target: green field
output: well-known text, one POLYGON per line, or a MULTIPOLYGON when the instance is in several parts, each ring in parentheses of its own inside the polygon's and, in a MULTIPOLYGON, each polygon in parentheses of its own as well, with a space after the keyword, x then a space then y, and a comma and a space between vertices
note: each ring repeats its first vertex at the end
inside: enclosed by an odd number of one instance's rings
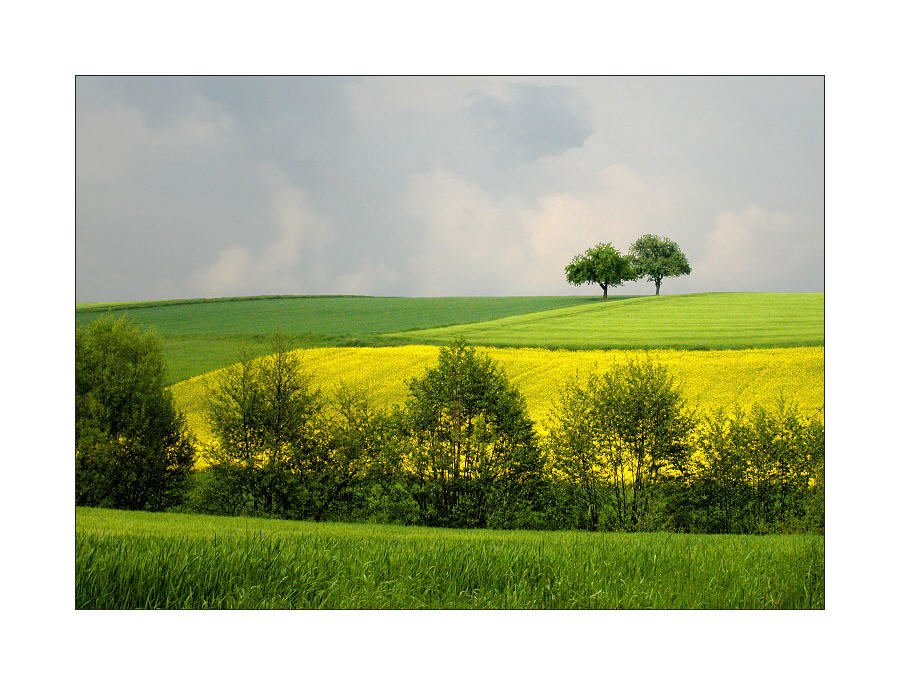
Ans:
POLYGON ((76 512, 76 608, 125 609, 149 608, 520 609, 699 609, 824 609, 824 539, 820 536, 749 536, 460 530, 331 523, 315 523, 78 508, 76 512))
POLYGON ((510 317, 498 320, 409 332, 394 337, 425 344, 445 344, 459 336, 476 345, 524 347, 555 347, 569 349, 741 349, 824 345, 824 293, 705 293, 701 294, 620 299, 510 317))
POLYGON ((487 320, 582 304, 598 300, 592 297, 486 297, 408 298, 327 296, 323 297, 268 297, 129 303, 76 304, 76 326, 84 325, 107 311, 127 315, 140 325, 151 327, 160 335, 170 384, 234 363, 242 346, 257 355, 269 351, 271 334, 278 331, 288 335, 296 348, 328 347, 352 345, 402 345, 402 340, 383 338, 379 334, 487 320))
POLYGON ((269 350, 271 334, 278 331, 288 335, 296 348, 417 344, 444 344, 461 335, 474 344, 502 347, 535 347, 573 349, 730 349, 818 346, 824 345, 824 295, 820 293, 796 294, 768 293, 710 293, 678 296, 615 297, 605 303, 594 297, 402 298, 325 296, 321 297, 260 297, 182 301, 76 304, 76 325, 83 325, 108 311, 128 315, 139 324, 154 328, 161 338, 170 384, 234 363, 242 346, 261 356, 269 350))

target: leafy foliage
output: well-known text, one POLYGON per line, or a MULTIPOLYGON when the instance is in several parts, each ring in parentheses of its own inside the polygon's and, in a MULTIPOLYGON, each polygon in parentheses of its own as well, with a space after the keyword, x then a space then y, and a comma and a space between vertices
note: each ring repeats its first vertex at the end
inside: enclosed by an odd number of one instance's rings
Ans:
POLYGON ((618 250, 609 243, 600 243, 590 248, 582 254, 575 256, 565 268, 567 282, 574 285, 578 285, 594 283, 600 285, 603 291, 603 299, 607 299, 608 287, 621 285, 625 281, 633 280, 638 276, 633 269, 629 258, 620 254, 618 250))
POLYGON ((298 358, 290 352, 286 339, 280 336, 275 339, 271 355, 257 359, 245 352, 239 364, 225 369, 207 389, 207 419, 214 442, 206 456, 211 465, 212 489, 220 491, 220 505, 234 507, 233 513, 249 511, 271 515, 290 516, 297 507, 302 469, 321 460, 320 452, 327 450, 319 422, 323 407, 319 392, 311 387, 311 378, 304 373, 298 358))
POLYGON ((630 251, 633 267, 639 277, 647 277, 648 281, 654 282, 656 289, 656 295, 659 295, 661 282, 664 277, 672 277, 691 274, 691 268, 686 257, 677 244, 669 239, 650 234, 646 234, 637 239, 631 246, 630 251))
POLYGON ((251 513, 292 518, 320 519, 354 496, 354 490, 376 465, 384 445, 385 418, 371 411, 367 397, 346 387, 337 392, 332 403, 327 403, 304 370, 299 356, 289 350, 287 339, 280 335, 275 341, 271 356, 255 359, 246 354, 239 364, 224 371, 207 389, 207 417, 214 442, 206 456, 210 464, 209 474, 196 501, 203 510, 216 513, 251 513))
POLYGON ((463 527, 510 524, 510 514, 527 506, 530 486, 534 486, 541 477, 542 465, 532 424, 526 415, 525 401, 503 372, 487 355, 477 352, 461 340, 440 350, 437 366, 427 370, 423 377, 411 381, 405 411, 409 445, 409 466, 419 486, 416 496, 425 523, 463 527))
POLYGON ((183 416, 175 410, 171 394, 164 386, 165 369, 158 339, 153 333, 143 331, 124 318, 108 316, 97 319, 84 329, 76 329, 76 371, 75 423, 76 443, 76 504, 135 509, 162 509, 181 502, 186 477, 194 464, 194 449, 192 440, 185 430, 183 416))
POLYGON ((720 410, 708 416, 698 427, 697 458, 674 486, 667 506, 675 529, 720 533, 762 533, 783 530, 805 530, 824 533, 824 424, 816 416, 802 416, 795 405, 779 400, 772 410, 755 404, 748 413, 737 406, 730 415, 720 410))
POLYGON ((690 435, 694 421, 666 368, 648 359, 615 365, 602 376, 590 374, 582 386, 576 378, 570 381, 556 409, 548 443, 553 465, 563 478, 573 483, 584 492, 592 527, 596 527, 601 508, 609 507, 616 527, 638 529, 647 526, 659 485, 669 475, 683 471, 687 464, 691 450, 690 435))

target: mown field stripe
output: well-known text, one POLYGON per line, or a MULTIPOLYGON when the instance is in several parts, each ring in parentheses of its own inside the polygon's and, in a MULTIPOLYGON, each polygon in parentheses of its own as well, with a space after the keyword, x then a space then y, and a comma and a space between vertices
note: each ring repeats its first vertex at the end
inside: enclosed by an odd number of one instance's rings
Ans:
POLYGON ((459 336, 475 344, 499 346, 534 346, 576 349, 745 349, 757 347, 780 347, 824 345, 824 296, 819 293, 706 293, 699 294, 637 298, 628 300, 582 305, 564 310, 548 311, 477 323, 404 333, 389 333, 382 337, 429 344, 445 344, 459 336))

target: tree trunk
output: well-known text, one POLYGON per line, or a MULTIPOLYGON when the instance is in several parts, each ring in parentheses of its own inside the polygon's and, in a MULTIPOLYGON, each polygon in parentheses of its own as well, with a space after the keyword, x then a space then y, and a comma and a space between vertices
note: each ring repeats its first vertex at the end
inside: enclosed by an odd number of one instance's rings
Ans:
POLYGON ((608 285, 606 284, 600 284, 602 289, 603 289, 603 295, 602 299, 607 301, 607 297, 608 285))
POLYGON ((656 289, 656 293, 654 293, 658 296, 660 292, 661 279, 657 279, 655 282, 656 289))

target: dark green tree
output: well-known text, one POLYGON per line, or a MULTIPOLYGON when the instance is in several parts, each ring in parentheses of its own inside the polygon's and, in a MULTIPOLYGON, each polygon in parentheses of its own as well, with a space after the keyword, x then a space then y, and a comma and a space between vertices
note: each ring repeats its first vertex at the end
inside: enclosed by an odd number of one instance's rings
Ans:
POLYGON ((597 385, 599 378, 595 375, 589 376, 583 386, 576 375, 568 380, 553 407, 551 415, 551 429, 545 444, 554 477, 571 486, 571 492, 579 513, 575 516, 579 526, 593 531, 599 527, 601 514, 613 504, 611 481, 614 472, 602 449, 603 443, 596 407, 597 385))
POLYGON ((300 451, 295 458, 295 466, 303 476, 304 490, 308 497, 307 516, 317 521, 340 506, 350 504, 367 494, 356 491, 367 487, 395 463, 393 448, 395 443, 391 426, 387 416, 372 409, 369 395, 362 390, 341 384, 336 391, 328 407, 322 437, 327 443, 327 449, 300 451))
MULTIPOLYGON (((585 503, 598 509, 602 504, 612 508, 612 518, 619 528, 641 529, 653 525, 649 520, 658 487, 665 479, 686 469, 691 449, 690 436, 694 421, 665 367, 648 358, 615 365, 603 375, 589 374, 583 386, 573 379, 559 401, 548 441, 553 471, 583 490, 585 503)), ((590 513, 591 522, 598 521, 598 513, 590 513)))
POLYGON ((196 499, 203 511, 236 514, 240 513, 319 520, 350 504, 360 483, 372 474, 388 443, 385 417, 372 411, 366 395, 343 385, 327 402, 303 368, 301 357, 291 350, 287 337, 276 335, 270 356, 255 358, 246 352, 239 363, 220 372, 207 389, 207 418, 215 443, 206 456, 211 465, 196 499))
POLYGON ((691 268, 686 257, 677 244, 669 239, 650 234, 646 234, 637 239, 631 246, 630 251, 632 265, 638 277, 645 277, 655 284, 656 290, 655 294, 659 295, 661 282, 664 277, 673 277, 691 274, 691 268))
POLYGON ((755 404, 748 415, 749 433, 748 479, 753 487, 750 506, 755 532, 769 532, 773 530, 796 528, 804 515, 805 506, 817 476, 824 479, 824 426, 818 418, 802 416, 796 404, 778 398, 770 410, 755 404))
POLYGON ((206 419, 215 442, 206 454, 211 476, 206 485, 214 491, 208 498, 236 508, 231 513, 251 513, 273 515, 297 513, 298 501, 305 499, 302 494, 304 475, 310 464, 320 464, 327 448, 322 421, 324 403, 297 355, 291 352, 287 338, 277 334, 270 355, 255 359, 249 351, 243 352, 239 363, 224 369, 209 382, 206 391, 206 419))
POLYGON ((575 256, 565 268, 567 282, 574 285, 578 285, 594 283, 600 285, 603 291, 603 300, 607 299, 609 286, 619 286, 624 282, 636 279, 637 275, 632 267, 630 257, 621 255, 610 243, 601 243, 590 248, 582 254, 575 256))
POLYGON ((421 378, 410 381, 405 413, 409 441, 407 460, 418 486, 415 495, 420 506, 423 522, 432 525, 463 527, 514 527, 526 515, 543 472, 541 455, 537 446, 533 425, 527 415, 524 399, 493 360, 461 341, 440 349, 437 366, 427 370, 421 378))
POLYGON ((186 478, 194 463, 193 441, 186 431, 183 416, 175 410, 171 394, 165 386, 165 367, 158 338, 154 333, 142 330, 124 317, 103 316, 76 331, 75 405, 76 469, 76 504, 119 508, 159 510, 182 502, 186 478))
POLYGON ((748 413, 736 406, 729 415, 720 410, 706 417, 698 426, 697 453, 690 476, 684 480, 671 509, 681 521, 692 520, 689 528, 697 532, 720 533, 764 533, 776 531, 823 530, 824 425, 818 418, 803 416, 795 405, 779 399, 770 410, 755 404, 748 413), (690 516, 684 516, 691 507, 695 510, 690 516))
POLYGON ((699 426, 698 435, 699 460, 691 485, 705 510, 703 530, 710 533, 738 533, 753 532, 747 514, 747 507, 751 497, 748 468, 752 456, 753 444, 752 429, 746 415, 740 407, 735 407, 733 414, 728 415, 720 409, 705 417, 699 426))

